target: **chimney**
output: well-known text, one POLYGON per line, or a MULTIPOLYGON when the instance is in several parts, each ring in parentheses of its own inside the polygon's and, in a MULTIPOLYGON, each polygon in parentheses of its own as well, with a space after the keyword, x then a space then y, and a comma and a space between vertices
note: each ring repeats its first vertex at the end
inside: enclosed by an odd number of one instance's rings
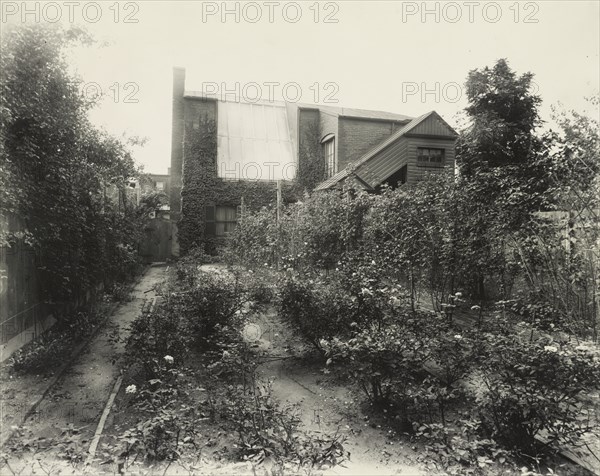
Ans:
POLYGON ((178 67, 174 67, 173 72, 172 95, 172 136, 171 159, 171 165, 170 169, 171 175, 170 204, 172 220, 178 221, 180 216, 181 206, 182 173, 183 153, 184 127, 184 101, 185 79, 185 68, 178 67))

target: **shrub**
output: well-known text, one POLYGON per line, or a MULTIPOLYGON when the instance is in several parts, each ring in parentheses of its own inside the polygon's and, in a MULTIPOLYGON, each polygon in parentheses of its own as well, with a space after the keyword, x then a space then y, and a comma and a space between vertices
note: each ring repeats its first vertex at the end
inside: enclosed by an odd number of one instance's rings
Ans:
POLYGON ((505 450, 499 447, 493 440, 482 438, 478 431, 480 421, 469 419, 460 419, 452 426, 436 423, 426 424, 414 423, 415 437, 423 441, 427 452, 440 462, 449 474, 489 474, 492 465, 501 465, 511 461, 510 454, 505 450))
POLYGON ((331 283, 327 284, 324 280, 314 280, 292 275, 283 279, 280 285, 279 299, 279 316, 320 352, 323 353, 321 341, 325 339, 330 339, 338 335, 346 333, 350 330, 354 315, 352 302, 340 288, 331 283))
POLYGON ((526 452, 535 453, 539 447, 535 437, 542 436, 547 440, 547 446, 556 446, 566 443, 574 443, 584 433, 590 430, 590 413, 585 407, 581 397, 591 390, 600 387, 600 354, 597 348, 552 342, 549 338, 542 338, 535 341, 525 341, 514 335, 500 335, 489 332, 486 336, 488 349, 482 364, 480 384, 476 393, 476 401, 482 424, 482 429, 489 435, 503 444, 526 452))
POLYGON ((138 362, 144 366, 147 376, 154 375, 155 362, 165 355, 173 356, 180 365, 184 362, 190 350, 194 349, 202 351, 219 347, 220 341, 231 339, 240 327, 244 317, 242 312, 245 301, 245 291, 237 277, 226 272, 218 273, 206 273, 198 270, 198 266, 191 261, 185 261, 178 265, 169 280, 161 286, 159 300, 152 311, 144 313, 133 322, 131 334, 127 346, 127 352, 131 362, 138 362))
POLYGON ((133 454, 140 454, 148 460, 173 460, 178 459, 180 446, 188 443, 193 444, 195 421, 193 409, 189 404, 180 400, 181 394, 178 384, 178 378, 183 375, 174 368, 174 360, 169 356, 165 356, 162 360, 155 363, 154 372, 155 377, 145 381, 139 390, 134 384, 126 388, 126 392, 134 395, 130 403, 137 411, 141 412, 142 417, 136 426, 125 431, 119 438, 125 447, 122 455, 127 457, 133 454))
POLYGON ((11 370, 17 373, 42 373, 59 365, 69 345, 69 337, 67 333, 63 332, 55 332, 48 332, 43 334, 38 338, 19 349, 10 357, 11 370))
POLYGON ((69 357, 76 343, 92 333, 102 317, 102 312, 90 312, 78 311, 61 317, 57 323, 51 328, 32 341, 16 351, 9 359, 11 371, 18 373, 40 373, 57 370, 69 357))
POLYGON ((178 365, 183 362, 189 349, 191 336, 187 335, 183 330, 182 320, 179 315, 173 313, 166 302, 161 302, 152 311, 143 313, 131 324, 131 333, 127 343, 126 350, 127 358, 130 364, 137 363, 143 367, 146 378, 157 378, 157 363, 167 355, 173 356, 178 365))
POLYGON ((195 285, 179 293, 171 294, 166 301, 171 313, 175 313, 181 316, 184 331, 198 348, 202 349, 214 347, 216 343, 215 338, 219 333, 232 331, 239 327, 243 317, 242 311, 245 301, 244 290, 241 284, 237 279, 230 276, 204 273, 197 274, 195 285))
POLYGON ((227 393, 221 404, 221 413, 233 426, 238 434, 240 444, 239 451, 242 458, 259 464, 268 458, 279 464, 293 463, 301 467, 315 468, 319 469, 325 465, 332 466, 342 463, 348 455, 343 446, 345 438, 337 433, 330 435, 326 433, 314 434, 306 432, 301 429, 300 409, 298 405, 281 406, 272 396, 271 385, 268 383, 263 385, 257 384, 252 388, 244 390, 242 386, 229 385, 227 393))
POLYGON ((404 312, 379 322, 375 322, 358 331, 350 338, 335 337, 330 341, 323 344, 330 359, 328 363, 338 361, 351 378, 356 381, 372 403, 381 407, 394 404, 402 420, 407 421, 409 410, 409 390, 414 383, 430 353, 430 333, 428 323, 433 318, 429 312, 421 314, 404 312))

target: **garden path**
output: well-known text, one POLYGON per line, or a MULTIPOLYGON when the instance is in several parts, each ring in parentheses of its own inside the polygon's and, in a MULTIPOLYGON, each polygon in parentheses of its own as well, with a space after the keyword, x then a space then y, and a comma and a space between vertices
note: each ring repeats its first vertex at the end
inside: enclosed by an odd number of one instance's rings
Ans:
MULTIPOLYGON (((326 471, 324 475, 426 475, 435 474, 435 467, 427 467, 418 461, 418 455, 423 449, 410 446, 394 435, 362 416, 359 406, 362 397, 357 398, 350 382, 336 380, 328 374, 320 357, 316 357, 278 316, 273 307, 251 318, 244 335, 264 350, 267 356, 260 368, 261 377, 272 382, 273 395, 283 404, 297 404, 304 429, 317 432, 322 431, 333 434, 337 431, 347 438, 343 448, 350 452, 350 461, 326 471)), ((201 267, 205 272, 216 269, 215 264, 201 267)))
MULTIPOLYGON (((131 322, 139 315, 142 305, 154 296, 153 287, 164 278, 165 266, 153 266, 148 268, 132 291, 130 300, 119 305, 84 351, 78 355, 66 371, 50 389, 37 407, 18 428, 2 450, 22 450, 8 456, 8 466, 0 469, 0 474, 54 474, 59 471, 63 474, 80 474, 82 470, 69 465, 64 458, 69 455, 77 456, 86 453, 107 400, 120 373, 119 360, 123 353, 131 322)), ((31 407, 31 402, 37 400, 42 389, 39 385, 33 389, 12 383, 10 406, 3 405, 4 412, 12 412, 13 421, 21 421, 19 412, 28 412, 31 407)), ((3 425, 3 430, 11 431, 10 422, 3 425)), ((97 468, 91 474, 99 474, 97 468)), ((2 404, 7 397, 4 392, 2 404)))

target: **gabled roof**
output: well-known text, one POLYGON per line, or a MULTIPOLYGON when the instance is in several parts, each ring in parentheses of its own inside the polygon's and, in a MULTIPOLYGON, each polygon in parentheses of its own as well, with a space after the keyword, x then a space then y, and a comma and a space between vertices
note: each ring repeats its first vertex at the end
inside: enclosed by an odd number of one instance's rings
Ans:
POLYGON ((315 189, 318 191, 328 189, 347 178, 353 173, 360 178, 357 173, 364 164, 376 157, 378 153, 401 138, 412 133, 418 133, 418 126, 425 122, 428 118, 433 117, 442 122, 450 132, 450 136, 455 137, 459 135, 434 111, 431 111, 412 120, 407 124, 374 147, 357 160, 351 163, 341 171, 319 184, 315 189))

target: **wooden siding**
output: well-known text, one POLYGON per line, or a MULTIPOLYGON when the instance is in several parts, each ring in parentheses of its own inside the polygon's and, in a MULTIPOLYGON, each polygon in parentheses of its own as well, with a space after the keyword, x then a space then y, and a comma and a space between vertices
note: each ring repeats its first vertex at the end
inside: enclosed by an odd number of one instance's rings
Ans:
POLYGON ((455 158, 455 139, 445 139, 413 137, 404 138, 407 142, 407 160, 408 166, 407 183, 414 183, 423 179, 428 173, 440 173, 447 170, 454 170, 455 158), (417 165, 417 149, 421 147, 444 148, 445 155, 443 167, 427 166, 417 165))
POLYGON ((456 133, 442 120, 435 114, 433 114, 425 120, 419 124, 410 131, 410 135, 424 135, 444 137, 456 137, 456 133))
POLYGON ((404 165, 408 163, 408 140, 402 137, 385 148, 376 154, 369 162, 364 164, 358 171, 358 175, 372 187, 374 188, 398 170, 404 165))

